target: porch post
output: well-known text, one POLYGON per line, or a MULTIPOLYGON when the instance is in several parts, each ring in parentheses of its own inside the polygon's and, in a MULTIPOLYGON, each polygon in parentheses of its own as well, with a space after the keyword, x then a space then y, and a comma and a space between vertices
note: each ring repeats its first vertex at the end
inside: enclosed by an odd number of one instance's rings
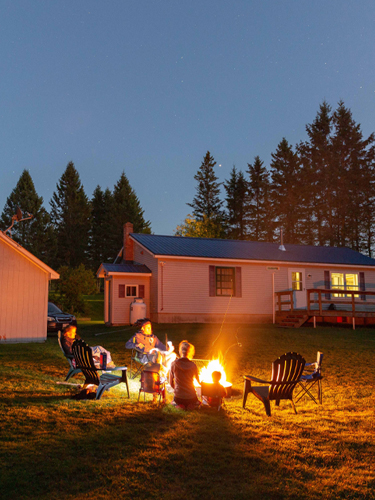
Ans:
POLYGON ((273 271, 272 276, 272 296, 273 314, 273 324, 275 324, 275 281, 274 277, 275 273, 273 271))
POLYGON ((109 287, 108 280, 106 279, 104 279, 104 322, 107 323, 108 323, 109 319, 109 287))

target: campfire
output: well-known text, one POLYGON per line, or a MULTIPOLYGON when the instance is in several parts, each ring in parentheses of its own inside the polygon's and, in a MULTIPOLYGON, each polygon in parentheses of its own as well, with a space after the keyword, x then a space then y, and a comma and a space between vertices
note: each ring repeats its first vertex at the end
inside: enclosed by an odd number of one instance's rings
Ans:
MULTIPOLYGON (((199 373, 199 378, 201 382, 209 383, 213 383, 212 374, 215 370, 221 373, 220 384, 226 389, 227 393, 227 397, 231 397, 231 390, 232 384, 226 380, 226 374, 222 363, 220 359, 212 359, 208 364, 208 365, 202 368, 199 373)), ((200 386, 194 379, 194 384, 197 389, 197 392, 200 396, 200 386)))

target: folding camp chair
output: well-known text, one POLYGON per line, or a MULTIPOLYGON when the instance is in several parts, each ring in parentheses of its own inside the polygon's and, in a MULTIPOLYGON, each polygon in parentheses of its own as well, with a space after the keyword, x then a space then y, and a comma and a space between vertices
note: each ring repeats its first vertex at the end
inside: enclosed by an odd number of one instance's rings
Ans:
POLYGON ((155 362, 157 355, 156 353, 148 354, 140 352, 136 349, 132 349, 131 353, 131 357, 130 378, 135 379, 147 366, 155 362))
POLYGON ((323 353, 319 351, 317 353, 317 361, 312 363, 307 363, 298 383, 298 391, 295 397, 295 401, 298 402, 302 397, 306 395, 310 397, 316 404, 322 404, 322 381, 323 377, 321 373, 321 368, 323 357, 323 353), (318 391, 317 399, 312 392, 312 389, 316 386, 318 391))
POLYGON ((154 371, 150 371, 145 369, 141 372, 140 385, 138 400, 139 402, 141 392, 145 393, 144 394, 144 401, 146 392, 147 393, 159 396, 159 403, 162 397, 164 402, 165 398, 165 382, 161 382, 159 373, 154 371))

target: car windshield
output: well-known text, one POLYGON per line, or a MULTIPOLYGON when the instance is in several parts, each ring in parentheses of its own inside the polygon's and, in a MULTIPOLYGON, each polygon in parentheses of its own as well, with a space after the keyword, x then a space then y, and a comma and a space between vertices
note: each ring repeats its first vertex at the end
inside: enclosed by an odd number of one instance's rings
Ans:
POLYGON ((62 313, 62 312, 56 305, 52 303, 48 303, 48 314, 51 314, 62 313))

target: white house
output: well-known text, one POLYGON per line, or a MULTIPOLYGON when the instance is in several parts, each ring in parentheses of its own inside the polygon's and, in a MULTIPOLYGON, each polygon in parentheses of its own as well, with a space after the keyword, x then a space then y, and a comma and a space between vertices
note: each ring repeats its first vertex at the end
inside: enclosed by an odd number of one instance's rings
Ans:
POLYGON ((41 342, 47 339, 47 317, 49 280, 59 278, 59 274, 50 268, 0 230, 0 342, 41 342))
MULTIPOLYGON (((124 225, 124 245, 120 262, 112 264, 101 264, 97 276, 105 279, 105 323, 114 325, 129 324, 129 305, 136 297, 143 296, 147 307, 146 315, 154 322, 167 323, 222 322, 225 313, 228 322, 240 322, 253 323, 272 322, 274 317, 275 292, 292 291, 295 309, 304 310, 307 305, 307 289, 375 291, 375 260, 348 248, 325 247, 244 241, 137 234, 132 233, 132 224, 124 225)), ((346 301, 344 293, 327 293, 328 301, 325 308, 331 303, 346 301)), ((359 293, 356 297, 366 303, 366 296, 359 293)))

